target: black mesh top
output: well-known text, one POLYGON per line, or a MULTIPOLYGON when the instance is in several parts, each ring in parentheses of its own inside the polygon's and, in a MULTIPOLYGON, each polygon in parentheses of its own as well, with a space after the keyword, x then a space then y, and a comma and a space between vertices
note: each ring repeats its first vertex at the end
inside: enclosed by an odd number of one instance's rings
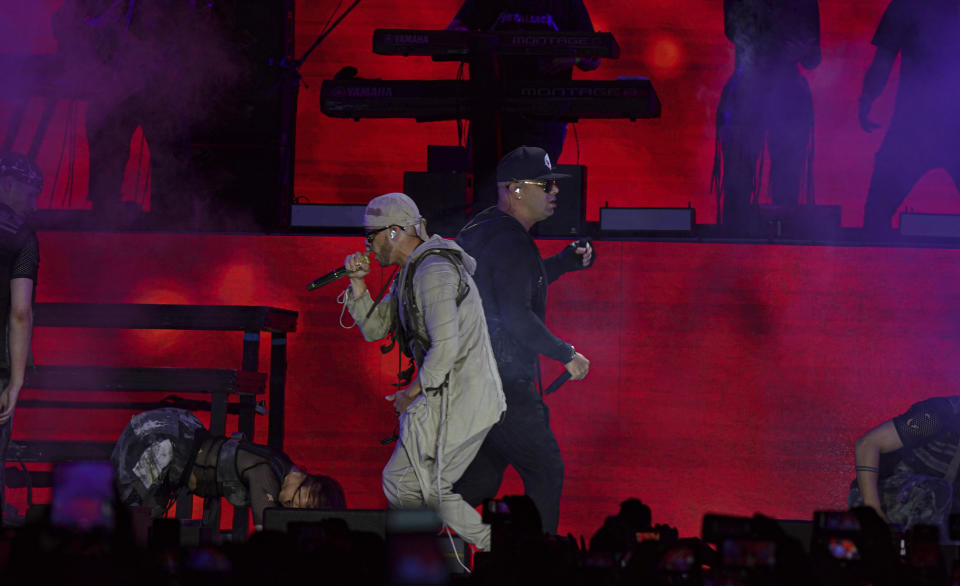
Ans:
POLYGON ((960 396, 931 398, 914 404, 903 414, 893 418, 893 422, 903 444, 903 459, 916 473, 944 477, 955 453, 960 447, 960 396))
POLYGON ((283 479, 293 467, 292 461, 283 453, 266 446, 262 446, 243 441, 237 451, 237 458, 236 463, 237 473, 247 487, 255 522, 262 525, 264 509, 274 506, 278 506, 281 487, 283 479))

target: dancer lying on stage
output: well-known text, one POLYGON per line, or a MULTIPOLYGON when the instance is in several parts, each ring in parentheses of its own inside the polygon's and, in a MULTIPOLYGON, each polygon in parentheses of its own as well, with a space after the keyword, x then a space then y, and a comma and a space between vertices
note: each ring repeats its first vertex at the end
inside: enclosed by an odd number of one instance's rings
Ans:
POLYGON ((956 477, 960 461, 960 396, 932 398, 913 404, 908 411, 891 419, 870 430, 855 442, 855 456, 857 480, 851 487, 847 502, 850 507, 865 505, 873 508, 887 521, 909 528, 918 524, 942 526, 958 501, 955 496, 957 489, 956 477))
POLYGON ((182 490, 204 498, 224 496, 234 506, 252 506, 255 527, 261 530, 264 509, 277 506, 292 508, 345 508, 344 492, 338 482, 330 477, 307 474, 296 467, 284 453, 266 446, 257 445, 245 440, 213 436, 193 414, 183 409, 165 408, 148 411, 134 416, 118 440, 111 457, 115 467, 120 500, 125 504, 149 506, 155 519, 162 516, 182 490))

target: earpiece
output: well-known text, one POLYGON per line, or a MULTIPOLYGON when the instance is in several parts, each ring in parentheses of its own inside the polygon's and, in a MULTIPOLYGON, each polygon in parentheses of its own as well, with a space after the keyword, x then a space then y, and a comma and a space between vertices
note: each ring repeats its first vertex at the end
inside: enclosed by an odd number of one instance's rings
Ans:
POLYGON ((390 232, 390 236, 392 240, 393 239, 396 237, 397 233, 395 230, 391 230, 390 232))

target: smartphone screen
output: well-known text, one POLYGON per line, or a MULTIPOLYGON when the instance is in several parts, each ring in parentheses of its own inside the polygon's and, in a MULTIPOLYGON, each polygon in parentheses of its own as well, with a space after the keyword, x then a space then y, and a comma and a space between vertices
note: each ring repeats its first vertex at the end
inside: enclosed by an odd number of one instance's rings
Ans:
POLYGON ((509 519, 511 514, 509 506, 506 502, 496 499, 488 499, 484 501, 482 511, 482 523, 491 524, 509 519))
POLYGON ((748 568, 773 567, 776 561, 776 543, 768 540, 744 539, 729 539, 723 541, 720 548, 723 565, 727 567, 748 568))
POLYGON ((659 532, 653 531, 642 531, 640 532, 635 532, 636 543, 642 543, 648 541, 660 541, 660 536, 659 532))
POLYGON ((50 513, 52 525, 80 531, 103 530, 113 530, 115 523, 114 500, 114 469, 111 461, 82 461, 58 463, 53 470, 53 487, 50 513))
POLYGON ((831 557, 842 560, 860 560, 860 555, 857 546, 854 540, 849 538, 834 536, 830 536, 827 541, 827 548, 831 557))
POLYGON ((409 509, 405 510, 390 510, 387 521, 387 559, 390 584, 394 586, 443 586, 450 582, 450 573, 445 555, 441 549, 438 534, 441 524, 440 519, 434 511, 425 509, 419 510, 409 509))
POLYGON ((860 524, 858 519, 854 513, 850 511, 822 511, 818 513, 818 523, 820 528, 829 531, 860 532, 860 524))
POLYGON ((695 551, 689 546, 685 545, 679 545, 670 548, 662 555, 658 565, 659 569, 667 572, 680 573, 690 573, 698 568, 695 551))

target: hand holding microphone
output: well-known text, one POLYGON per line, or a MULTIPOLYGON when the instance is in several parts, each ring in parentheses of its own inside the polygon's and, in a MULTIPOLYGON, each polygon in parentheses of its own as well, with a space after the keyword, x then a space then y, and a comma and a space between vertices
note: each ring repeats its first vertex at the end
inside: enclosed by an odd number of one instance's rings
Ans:
POLYGON ((357 252, 346 257, 344 266, 318 278, 307 285, 307 290, 312 291, 339 279, 345 276, 355 279, 363 279, 370 271, 370 266, 369 259, 366 254, 357 252))
POLYGON ((344 263, 344 267, 351 282, 351 289, 353 298, 358 298, 364 294, 366 290, 366 284, 364 278, 371 270, 369 257, 364 253, 356 252, 346 257, 344 263))
POLYGON ((370 273, 370 261, 366 254, 360 252, 356 252, 347 256, 344 262, 344 267, 347 271, 346 275, 351 279, 361 279, 370 273))
POLYGON ((565 369, 571 376, 571 380, 582 380, 587 376, 590 365, 590 361, 585 356, 578 352, 574 351, 573 359, 564 364, 565 369))
POLYGON ((591 241, 589 238, 582 238, 572 244, 575 253, 581 257, 581 264, 583 268, 588 268, 594 263, 595 256, 591 241))

